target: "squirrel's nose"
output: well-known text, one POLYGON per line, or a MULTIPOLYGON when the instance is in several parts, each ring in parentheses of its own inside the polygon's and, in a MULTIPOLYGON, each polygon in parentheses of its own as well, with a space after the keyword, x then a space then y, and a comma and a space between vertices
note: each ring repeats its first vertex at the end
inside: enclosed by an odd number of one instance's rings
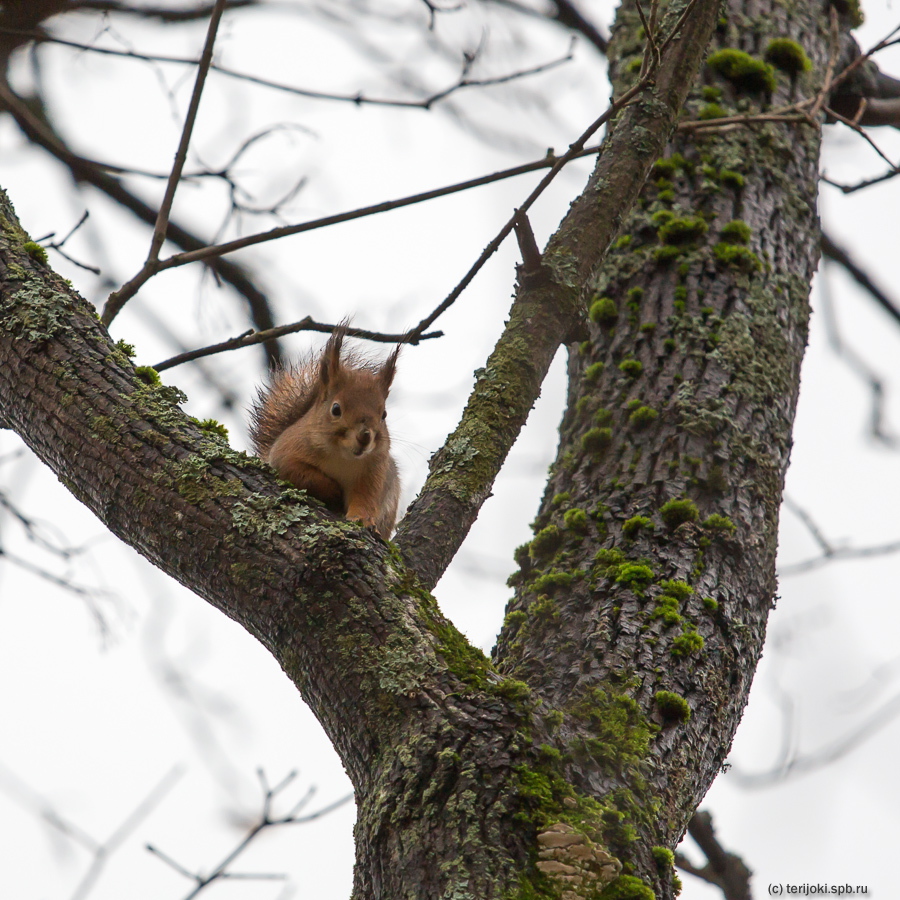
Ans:
POLYGON ((372 439, 372 432, 368 429, 362 429, 358 434, 358 441, 361 446, 364 447, 368 446, 372 439))

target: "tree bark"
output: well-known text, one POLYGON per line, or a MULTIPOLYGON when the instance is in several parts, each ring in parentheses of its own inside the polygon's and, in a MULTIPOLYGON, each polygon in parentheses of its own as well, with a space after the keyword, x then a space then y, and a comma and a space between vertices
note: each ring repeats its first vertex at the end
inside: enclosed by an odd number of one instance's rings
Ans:
MULTIPOLYGON (((528 301, 543 305, 563 340, 588 295, 590 339, 570 348, 570 388, 559 453, 531 542, 519 551, 516 590, 492 664, 444 619, 408 561, 432 584, 456 547, 428 548, 451 508, 455 541, 470 525, 531 402, 502 424, 483 421, 512 401, 493 362, 479 381, 466 447, 450 446, 402 537, 403 555, 355 525, 335 518, 180 412, 178 391, 162 386, 153 370, 133 369, 124 346, 112 344, 89 306, 51 271, 3 196, 0 205, 0 423, 15 430, 112 532, 243 626, 271 651, 321 721, 353 780, 359 808, 354 898, 538 898, 637 900, 673 896, 671 851, 724 759, 747 697, 773 599, 777 517, 806 332, 808 290, 819 243, 814 201, 819 130, 811 123, 765 123, 697 135, 680 130, 633 210, 600 208, 597 196, 636 196, 687 98, 684 116, 691 121, 715 101, 729 111, 753 112, 768 104, 766 94, 709 70, 687 95, 719 4, 703 0, 674 44, 654 90, 619 117, 597 171, 543 254, 549 278, 528 301), (473 446, 488 459, 476 486, 452 479, 473 446)), ((731 0, 717 43, 759 55, 773 36, 800 41, 815 68, 792 78, 776 73, 774 102, 813 94, 829 61, 826 23, 817 3, 731 0)), ((636 79, 643 42, 634 6, 623 6, 609 50, 615 77, 636 79)), ((676 19, 686 4, 672 1, 665 21, 676 19)))

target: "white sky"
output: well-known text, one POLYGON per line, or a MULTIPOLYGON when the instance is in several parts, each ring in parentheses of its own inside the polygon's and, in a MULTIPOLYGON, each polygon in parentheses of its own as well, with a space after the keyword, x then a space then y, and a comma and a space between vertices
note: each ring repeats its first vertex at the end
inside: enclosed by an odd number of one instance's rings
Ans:
MULTIPOLYGON (((74 897, 91 859, 84 849, 34 813, 35 792, 68 822, 101 842, 109 838, 158 782, 177 769, 175 785, 111 858, 89 895, 93 898, 182 898, 192 885, 143 848, 150 842, 189 869, 207 871, 237 842, 242 827, 259 809, 255 770, 262 765, 272 782, 298 768, 288 804, 316 785, 309 811, 347 794, 350 785, 320 728, 268 654, 241 629, 118 544, 28 453, 0 467, 0 477, 16 502, 89 551, 71 562, 72 579, 116 594, 104 607, 113 632, 104 642, 83 601, 10 564, 0 565, 0 896, 21 900, 74 897), (186 680, 187 704, 171 670, 186 680)), ((900 777, 892 760, 900 731, 893 721, 834 763, 774 786, 748 789, 737 775, 765 772, 779 761, 784 740, 801 759, 832 747, 900 695, 898 655, 900 559, 890 556, 833 565, 783 581, 763 662, 731 757, 735 770, 715 783, 706 800, 724 843, 754 868, 757 897, 772 883, 861 884, 879 899, 896 897, 894 866, 900 777), (786 739, 781 711, 794 709, 786 739)), ((196 149, 206 165, 221 165, 255 129, 286 120, 311 131, 279 134, 247 157, 241 172, 263 201, 277 196, 303 174, 309 181, 285 216, 295 222, 470 177, 564 148, 593 117, 607 92, 600 62, 582 45, 575 63, 527 83, 555 97, 550 111, 527 103, 514 91, 458 95, 455 102, 493 140, 455 124, 451 115, 299 101, 213 76, 203 101, 196 149)), ((240 255, 271 292, 282 322, 312 314, 331 321, 353 312, 359 325, 396 331, 419 319, 447 293, 536 180, 533 175, 395 213, 262 246, 240 255)), ((870 392, 827 345, 821 280, 817 290, 787 491, 835 542, 865 547, 900 539, 898 454, 867 440, 870 392)), ((48 54, 44 76, 60 126, 85 154, 162 172, 171 160, 180 127, 159 84, 163 78, 182 111, 191 86, 182 71, 69 53, 48 54)), ((424 478, 427 458, 455 424, 469 386, 508 309, 516 253, 505 246, 441 323, 445 339, 404 353, 389 417, 409 500, 424 478)), ((437 589, 442 608, 474 642, 489 651, 502 618, 513 547, 526 540, 555 444, 565 377, 558 359, 538 405, 460 556, 437 589)), ((71 250, 120 281, 134 274, 147 250, 148 233, 91 192, 76 200, 59 166, 25 149, 13 126, 0 123, 0 178, 31 235, 68 231, 88 204, 92 218, 71 250)), ((400 89, 380 80, 314 17, 237 13, 227 19, 217 47, 222 62, 272 78, 324 89, 397 95, 400 89)), ((217 898, 348 897, 352 878, 352 806, 312 823, 288 827, 257 840, 234 871, 290 873, 290 882, 217 884, 206 891, 217 898)), ((820 203, 825 227, 900 300, 896 217, 900 188, 895 181, 847 197, 826 187, 820 203)), ((164 275, 147 286, 139 299, 196 345, 222 339, 247 327, 231 302, 192 269, 164 275)), ((886 414, 889 428, 900 422, 895 379, 900 331, 838 271, 830 269, 826 287, 845 342, 887 380, 886 414)), ((859 137, 829 130, 823 165, 835 180, 854 181, 883 169, 859 137)), ((491 75, 514 69, 513 38, 496 15, 473 15, 439 25, 465 34, 471 47, 487 32, 491 75)), ((189 393, 188 413, 226 420, 235 446, 246 447, 243 412, 223 413, 194 371, 184 366, 163 378, 189 393)), ((562 176, 532 216, 539 243, 549 235, 586 176, 583 164, 562 176)), ((214 188, 182 187, 175 215, 212 234, 225 213, 214 188)), ((261 373, 257 351, 245 350, 215 359, 215 373, 247 404, 261 373)), ((195 53, 203 32, 128 28, 117 36, 168 54, 195 53)), ((138 363, 149 364, 172 354, 130 307, 111 330, 138 346, 138 363)), ((394 50, 414 75, 435 84, 453 83, 456 63, 424 63, 413 43, 394 50)), ((786 563, 817 555, 808 533, 793 514, 783 514, 782 559, 786 563)), ((869 2, 860 43, 871 45, 900 21, 900 6, 869 2)), ((106 291, 94 277, 52 255, 51 262, 93 300, 106 291)), ((7 519, 1 523, 6 551, 44 562, 7 519)), ((528 65, 562 55, 568 42, 560 34, 529 52, 528 65)), ((718 899, 720 893, 685 876, 686 900, 718 899)), ((900 158, 898 134, 875 134, 892 159, 900 158)), ((0 458, 21 446, 13 434, 1 432, 0 458)), ((881 67, 900 76, 900 53, 883 55, 881 67)), ((90 40, 99 30, 86 19, 79 36, 90 40)), ((380 41, 400 34, 384 24, 380 41)), ((160 189, 135 180, 135 191, 160 189)))

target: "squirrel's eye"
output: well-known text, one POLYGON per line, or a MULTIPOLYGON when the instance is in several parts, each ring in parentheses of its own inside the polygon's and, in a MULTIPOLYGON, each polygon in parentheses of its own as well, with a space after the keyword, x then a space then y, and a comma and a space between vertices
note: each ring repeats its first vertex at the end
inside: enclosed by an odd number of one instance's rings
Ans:
POLYGON ((385 420, 386 418, 386 411, 385 409, 382 413, 382 420, 385 420))
POLYGON ((339 417, 341 414, 341 408, 340 403, 336 402, 332 404, 331 412, 334 417, 339 417))

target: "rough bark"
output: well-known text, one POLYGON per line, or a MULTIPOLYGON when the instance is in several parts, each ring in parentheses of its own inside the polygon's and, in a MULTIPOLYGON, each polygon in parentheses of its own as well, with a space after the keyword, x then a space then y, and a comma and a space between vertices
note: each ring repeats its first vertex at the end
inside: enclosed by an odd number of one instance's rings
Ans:
MULTIPOLYGON (((624 854, 642 873, 653 866, 653 846, 672 849, 721 766, 744 708, 775 597, 775 560, 778 514, 807 330, 809 284, 817 262, 819 237, 816 202, 819 129, 807 122, 721 129, 702 137, 687 129, 678 132, 647 185, 594 287, 590 339, 569 349, 569 402, 561 427, 560 448, 530 543, 517 552, 516 595, 494 655, 501 672, 531 684, 546 709, 561 711, 554 743, 564 755, 567 780, 590 797, 603 798, 608 814, 638 838, 624 854), (630 753, 610 753, 615 736, 630 742, 630 753), (611 727, 611 710, 619 710, 619 728, 611 727)), ((726 115, 814 96, 830 57, 826 20, 816 4, 730 3, 713 43, 761 57, 771 39, 789 37, 804 47, 815 67, 797 78, 773 70, 778 87, 774 98, 705 69, 685 108, 693 119, 715 101, 726 115)), ((615 78, 626 81, 640 44, 634 9, 621 9, 610 49, 615 78)))
MULTIPOLYGON (((640 165, 618 172, 608 156, 544 254, 566 304, 592 286, 590 339, 571 348, 569 405, 562 424, 560 452, 531 543, 517 555, 522 569, 493 665, 458 634, 393 548, 314 505, 180 412, 177 393, 146 370, 134 370, 123 347, 112 344, 89 307, 52 273, 3 198, 0 225, 0 423, 15 430, 112 531, 250 631, 273 653, 323 724, 353 780, 359 806, 355 898, 563 897, 567 900, 646 900, 674 893, 670 850, 720 767, 746 700, 773 598, 776 525, 805 335, 808 287, 819 242, 814 206, 819 131, 809 124, 765 124, 697 137, 681 131, 630 215, 602 271, 595 270, 618 226, 596 200, 616 177, 634 194, 643 182, 640 165)), ((792 79, 779 75, 776 101, 814 91, 828 60, 826 32, 818 3, 731 2, 718 42, 759 55, 770 37, 790 36, 802 43, 815 69, 792 79)), ((657 92, 618 120, 609 147, 636 147, 645 172, 660 149, 654 119, 674 114, 657 92)), ((626 4, 609 48, 616 72, 633 72, 641 44, 635 10, 626 4)), ((767 99, 706 70, 704 87, 721 90, 724 107, 758 109, 767 99)), ((442 508, 419 518, 416 534, 442 528, 442 508)), ((460 503, 465 518, 490 486, 491 476, 460 503)), ((698 84, 686 102, 689 119, 710 99, 698 84)), ((478 388, 495 404, 509 398, 483 375, 478 388)), ((506 450, 490 450, 494 472, 506 450)))

